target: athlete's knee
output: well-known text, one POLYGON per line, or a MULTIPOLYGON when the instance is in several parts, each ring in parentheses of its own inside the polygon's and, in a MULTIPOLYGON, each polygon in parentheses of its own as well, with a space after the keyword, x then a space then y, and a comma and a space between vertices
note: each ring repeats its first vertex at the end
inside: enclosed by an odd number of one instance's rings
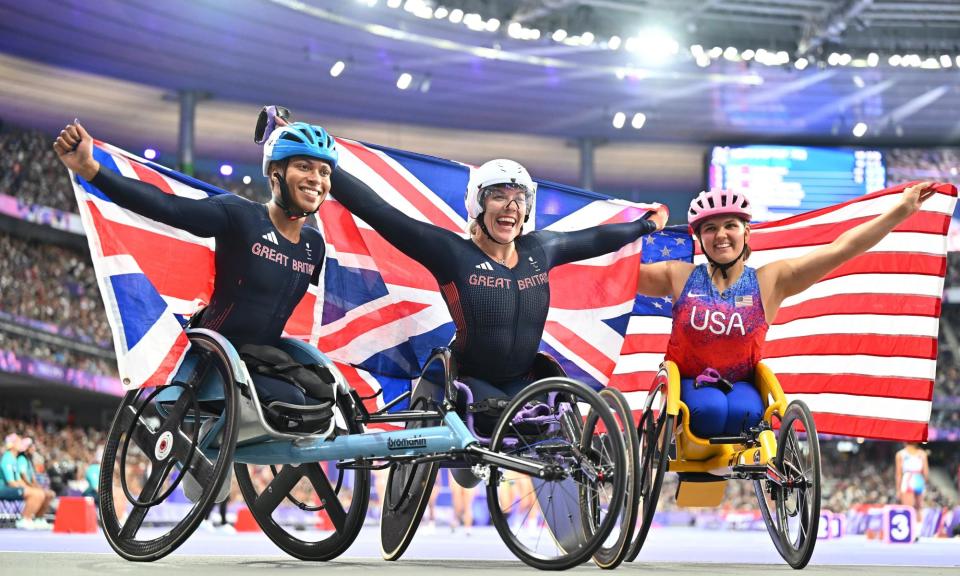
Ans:
POLYGON ((694 388, 692 380, 684 380, 681 385, 682 399, 690 411, 690 428, 693 433, 701 437, 707 437, 719 435, 722 431, 727 418, 728 409, 726 395, 719 389, 707 386, 698 388, 694 388))
POLYGON ((728 404, 728 413, 724 433, 731 435, 739 434, 758 424, 763 414, 763 403, 758 390, 749 382, 737 382, 727 396, 728 404))

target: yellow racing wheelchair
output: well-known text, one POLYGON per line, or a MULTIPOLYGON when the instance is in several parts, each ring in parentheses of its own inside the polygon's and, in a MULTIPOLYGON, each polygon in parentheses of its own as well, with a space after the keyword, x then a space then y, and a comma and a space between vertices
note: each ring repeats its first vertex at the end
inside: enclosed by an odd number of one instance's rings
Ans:
POLYGON ((640 514, 627 559, 632 562, 640 552, 651 525, 666 472, 678 473, 677 504, 682 507, 717 507, 723 500, 726 480, 752 480, 764 523, 780 555, 795 569, 802 569, 809 562, 816 544, 820 514, 821 474, 819 443, 813 418, 807 405, 798 399, 788 404, 775 374, 761 362, 755 369, 755 383, 765 404, 764 416, 758 426, 740 436, 698 437, 690 431, 690 410, 680 398, 680 374, 674 361, 663 361, 649 393, 638 426, 640 453, 640 514))

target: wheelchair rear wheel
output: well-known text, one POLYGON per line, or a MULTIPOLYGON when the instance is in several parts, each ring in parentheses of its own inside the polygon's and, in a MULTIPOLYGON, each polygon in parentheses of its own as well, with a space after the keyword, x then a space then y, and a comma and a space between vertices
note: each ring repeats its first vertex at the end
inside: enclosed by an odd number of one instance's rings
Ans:
POLYGON ((123 558, 134 561, 154 561, 172 552, 192 533, 207 515, 223 482, 228 479, 237 436, 239 410, 235 385, 228 355, 213 338, 203 334, 190 334, 191 349, 173 382, 165 387, 130 391, 125 395, 111 426, 103 455, 99 485, 99 510, 105 536, 113 549, 123 558), (192 495, 194 502, 185 509, 172 506, 161 507, 181 484, 185 474, 190 474, 202 491, 192 495), (140 533, 146 524, 167 526, 172 522, 174 527, 140 533))
MULTIPOLYGON (((234 467, 240 489, 247 505, 258 524, 270 540, 285 552, 298 559, 309 561, 326 561, 337 557, 347 550, 359 533, 365 518, 370 495, 370 471, 366 469, 341 468, 339 462, 332 461, 276 466, 260 466, 236 463, 234 467), (298 528, 318 528, 303 531, 298 528)), ((363 433, 362 426, 355 420, 355 410, 351 396, 342 395, 338 398, 335 416, 338 420, 338 427, 345 427, 349 434, 363 433)))
MULTIPOLYGON (((627 400, 619 390, 606 388, 599 392, 600 397, 606 401, 617 420, 619 432, 623 439, 627 457, 627 487, 624 494, 625 499, 617 524, 607 539, 593 555, 594 562, 603 569, 613 569, 620 565, 627 556, 635 528, 638 510, 639 467, 638 460, 638 436, 631 409, 627 400)), ((595 430, 600 423, 597 412, 591 412, 587 417, 584 428, 584 443, 592 438, 594 450, 600 452, 611 449, 610 434, 616 433, 609 430, 595 430)), ((598 492, 596 501, 588 500, 588 506, 581 507, 581 512, 592 517, 594 522, 598 521, 602 509, 610 505, 604 500, 605 492, 598 492)), ((585 515, 584 522, 589 521, 585 515)))
POLYGON ((553 377, 533 383, 513 399, 499 419, 491 439, 491 450, 547 466, 554 477, 541 478, 491 467, 491 480, 487 487, 487 499, 492 522, 508 548, 525 563, 539 569, 558 570, 577 566, 595 553, 608 537, 619 519, 628 482, 627 471, 628 462, 622 434, 606 434, 603 441, 597 437, 606 430, 619 430, 619 423, 605 400, 587 386, 570 379, 553 377), (599 421, 588 431, 584 429, 586 418, 595 412, 599 421), (607 444, 603 450, 594 449, 601 442, 607 444))
POLYGON ((779 482, 770 479, 754 481, 754 486, 760 509, 770 535, 778 551, 791 567, 798 569, 805 567, 811 558, 817 540, 820 515, 821 485, 821 470, 819 444, 814 421, 809 408, 802 401, 794 400, 787 408, 780 424, 777 442, 777 453, 772 464, 780 478, 779 482))
POLYGON ((635 561, 645 541, 654 517, 666 471, 668 467, 673 440, 675 421, 674 416, 667 414, 667 388, 666 371, 661 371, 648 395, 638 427, 640 452, 640 466, 638 496, 640 510, 638 515, 639 521, 627 557, 628 561, 635 561))

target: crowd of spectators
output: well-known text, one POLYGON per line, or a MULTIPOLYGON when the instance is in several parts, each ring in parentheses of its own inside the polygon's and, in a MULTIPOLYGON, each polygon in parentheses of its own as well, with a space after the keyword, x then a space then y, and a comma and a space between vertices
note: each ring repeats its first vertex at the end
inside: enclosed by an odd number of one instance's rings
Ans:
POLYGON ((102 302, 89 256, 71 249, 5 235, 0 237, 0 252, 5 256, 0 261, 0 310, 17 317, 55 325, 62 335, 107 348, 111 348, 111 334, 103 312, 102 302))
POLYGON ((954 148, 923 149, 918 148, 887 149, 884 154, 886 163, 887 181, 892 185, 912 181, 925 181, 932 180, 960 184, 960 149, 954 148))
POLYGON ((83 473, 88 465, 96 461, 97 449, 106 441, 106 431, 91 427, 58 424, 36 420, 24 420, 13 418, 0 417, 0 437, 13 433, 23 437, 30 437, 37 448, 33 463, 38 473, 46 475, 49 479, 49 484, 59 496, 65 494, 69 488, 84 489, 83 473))
POLYGON ((67 172, 57 158, 52 148, 52 137, 38 131, 5 130, 0 133, 0 193, 15 197, 27 204, 37 204, 66 211, 76 212, 76 201, 74 197, 67 172))

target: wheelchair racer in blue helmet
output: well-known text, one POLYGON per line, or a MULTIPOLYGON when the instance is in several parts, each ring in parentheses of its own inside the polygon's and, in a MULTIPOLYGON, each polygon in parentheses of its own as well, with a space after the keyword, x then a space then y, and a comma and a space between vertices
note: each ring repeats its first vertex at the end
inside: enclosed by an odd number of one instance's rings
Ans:
POLYGON ((287 218, 294 220, 310 216, 318 210, 330 187, 329 178, 337 164, 339 156, 334 139, 321 127, 301 122, 296 122, 273 130, 264 146, 262 167, 264 176, 268 178, 273 196, 272 202, 283 211, 287 218), (324 186, 319 190, 309 187, 305 187, 306 193, 302 206, 296 206, 287 177, 293 177, 295 183, 303 183, 297 174, 319 166, 324 186))
MULTIPOLYGON (((263 173, 268 178, 272 199, 263 205, 232 194, 221 194, 199 199, 166 193, 148 182, 126 177, 115 171, 102 168, 93 153, 93 139, 78 122, 72 122, 61 131, 53 146, 60 159, 67 168, 96 187, 120 207, 197 236, 216 239, 214 288, 208 305, 190 321, 195 327, 211 329, 223 335, 244 355, 243 346, 275 346, 279 344, 286 324, 311 283, 318 284, 325 253, 324 239, 317 228, 305 225, 308 216, 317 212, 331 189, 331 176, 337 165, 338 153, 334 140, 323 128, 303 123, 290 124, 270 131, 263 158, 263 173)), ((268 408, 275 402, 297 405, 318 404, 318 394, 283 379, 259 373, 253 375, 259 399, 268 408)))

